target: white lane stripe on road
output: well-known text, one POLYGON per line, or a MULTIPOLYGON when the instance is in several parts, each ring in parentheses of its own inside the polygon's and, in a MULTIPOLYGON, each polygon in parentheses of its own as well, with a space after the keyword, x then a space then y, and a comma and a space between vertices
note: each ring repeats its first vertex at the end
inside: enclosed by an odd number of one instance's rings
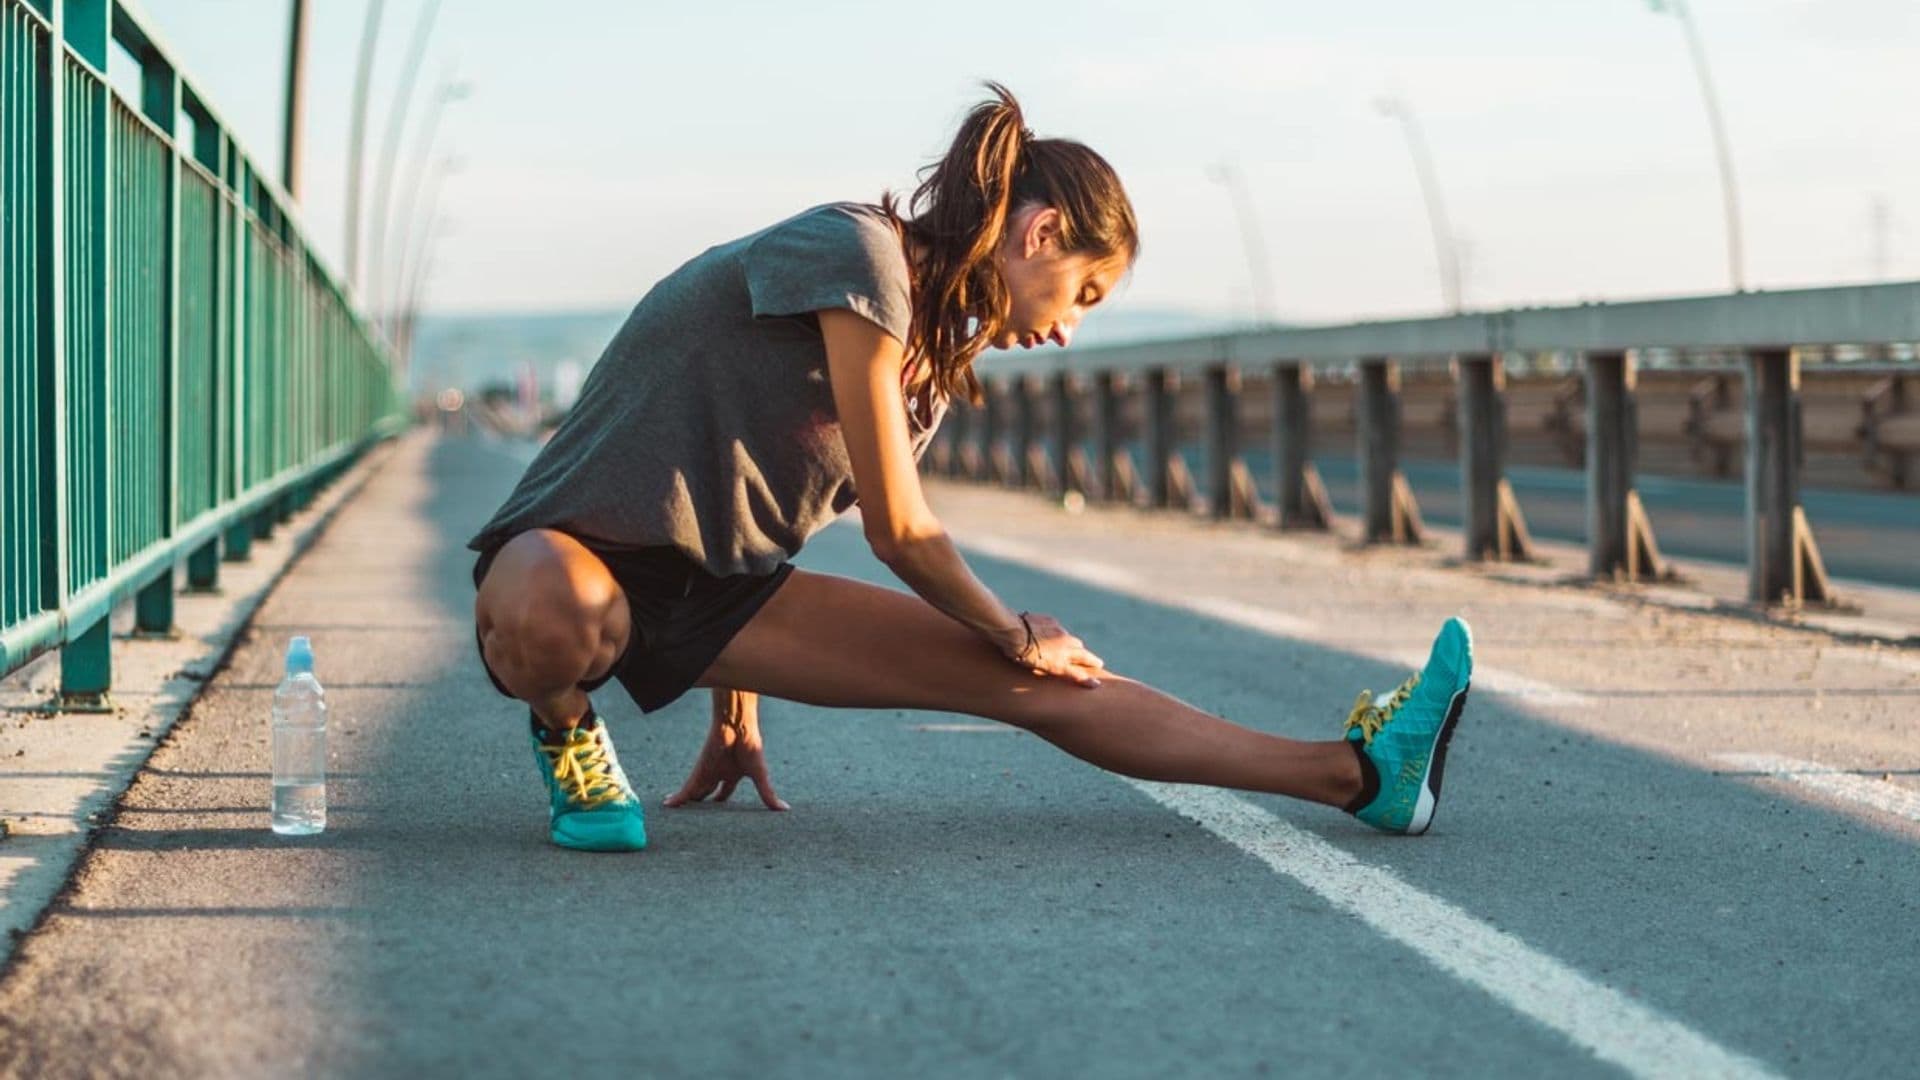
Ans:
MULTIPOLYGON (((1532 704, 1543 706, 1590 707, 1597 704, 1596 698, 1588 694, 1559 687, 1547 682, 1502 669, 1490 667, 1475 663, 1472 682, 1475 692, 1492 693, 1525 700, 1532 704)), ((1424 652, 1403 651, 1384 655, 1401 665, 1416 669, 1422 668, 1427 658, 1424 652)))
POLYGON ((1386 869, 1363 864, 1343 850, 1241 798, 1216 789, 1127 780, 1153 799, 1316 893, 1327 902, 1415 952, 1453 976, 1487 993, 1501 1004, 1548 1027, 1601 1058, 1637 1076, 1772 1076, 1762 1063, 1726 1049, 1706 1037, 1479 920, 1447 902, 1411 886, 1386 869))
POLYGON ((1717 755, 1715 760, 1724 765, 1782 780, 1841 799, 1913 821, 1920 821, 1920 792, 1883 780, 1873 780, 1814 762, 1767 754, 1730 753, 1717 755))
MULTIPOLYGON (((953 538, 958 546, 992 557, 1022 564, 1089 585, 1189 611, 1264 633, 1417 669, 1425 665, 1425 654, 1386 650, 1354 642, 1330 640, 1323 628, 1312 620, 1226 598, 1181 596, 1159 587, 1130 570, 1079 558, 1061 559, 1038 547, 990 535, 971 533, 953 538)), ((1475 690, 1525 700, 1536 706, 1590 707, 1598 703, 1595 697, 1516 673, 1476 663, 1474 677, 1475 690)))

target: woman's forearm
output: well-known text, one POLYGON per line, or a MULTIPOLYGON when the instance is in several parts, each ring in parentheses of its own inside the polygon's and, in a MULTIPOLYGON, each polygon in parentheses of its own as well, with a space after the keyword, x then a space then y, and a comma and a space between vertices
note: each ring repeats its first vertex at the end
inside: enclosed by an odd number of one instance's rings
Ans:
POLYGON ((971 571, 944 530, 900 543, 891 549, 884 561, 899 579, 929 603, 1004 650, 1017 649, 1024 644, 1026 632, 1018 614, 1001 602, 971 571))

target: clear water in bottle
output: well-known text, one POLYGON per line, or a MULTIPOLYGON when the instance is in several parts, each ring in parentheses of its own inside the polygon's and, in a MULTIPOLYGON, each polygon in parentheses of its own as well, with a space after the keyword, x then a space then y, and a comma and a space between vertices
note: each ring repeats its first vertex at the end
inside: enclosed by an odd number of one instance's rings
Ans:
POLYGON ((326 822, 326 707, 323 690, 312 670, 312 654, 308 638, 302 636, 293 638, 287 655, 285 676, 275 692, 272 710, 272 830, 281 835, 312 835, 324 830, 326 822))

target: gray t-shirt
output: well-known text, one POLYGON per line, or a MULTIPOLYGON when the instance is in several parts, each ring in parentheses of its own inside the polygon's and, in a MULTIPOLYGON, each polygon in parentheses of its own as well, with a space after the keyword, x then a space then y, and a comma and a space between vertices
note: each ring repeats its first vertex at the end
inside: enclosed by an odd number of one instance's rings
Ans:
MULTIPOLYGON (((911 317, 908 269, 901 241, 877 206, 842 201, 815 207, 750 235, 710 248, 657 283, 640 301, 586 378, 578 400, 504 503, 467 546, 479 552, 529 528, 557 527, 611 550, 673 544, 712 574, 767 574, 799 551, 806 538, 858 501, 828 377, 824 344, 815 310, 849 308, 904 343, 911 317)), ((908 415, 914 455, 918 461, 946 409, 936 394, 927 416, 908 415)))

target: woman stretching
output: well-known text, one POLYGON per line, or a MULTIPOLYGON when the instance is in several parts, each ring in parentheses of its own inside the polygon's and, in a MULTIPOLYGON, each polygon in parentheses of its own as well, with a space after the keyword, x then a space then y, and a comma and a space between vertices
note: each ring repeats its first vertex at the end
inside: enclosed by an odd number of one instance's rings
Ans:
POLYGON ((785 809, 768 778, 757 721, 758 694, 822 706, 959 712, 1018 726, 1097 766, 1136 777, 1277 793, 1340 808, 1385 831, 1420 834, 1431 823, 1446 746, 1467 694, 1472 650, 1464 623, 1448 619, 1425 667, 1388 695, 1360 694, 1342 739, 1306 743, 1240 727, 1115 672, 1052 616, 1011 610, 975 577, 924 500, 916 465, 952 397, 980 400, 972 362, 985 349, 1063 345, 1132 265, 1140 247, 1132 205, 1107 161, 1074 140, 1034 138, 1010 92, 989 82, 995 97, 970 111, 945 157, 925 171, 904 219, 887 192, 879 204, 828 203, 698 255, 658 283, 639 302, 590 373, 574 406, 499 510, 474 538, 477 639, 495 688, 530 705, 532 746, 549 794, 551 841, 584 850, 638 850, 646 843, 641 808, 588 693, 616 678, 644 713, 662 708, 695 687, 711 689, 713 725, 688 782, 666 805, 728 795, 748 777, 769 808, 785 809), (918 596, 790 565, 806 539, 857 502, 873 554, 918 596))

